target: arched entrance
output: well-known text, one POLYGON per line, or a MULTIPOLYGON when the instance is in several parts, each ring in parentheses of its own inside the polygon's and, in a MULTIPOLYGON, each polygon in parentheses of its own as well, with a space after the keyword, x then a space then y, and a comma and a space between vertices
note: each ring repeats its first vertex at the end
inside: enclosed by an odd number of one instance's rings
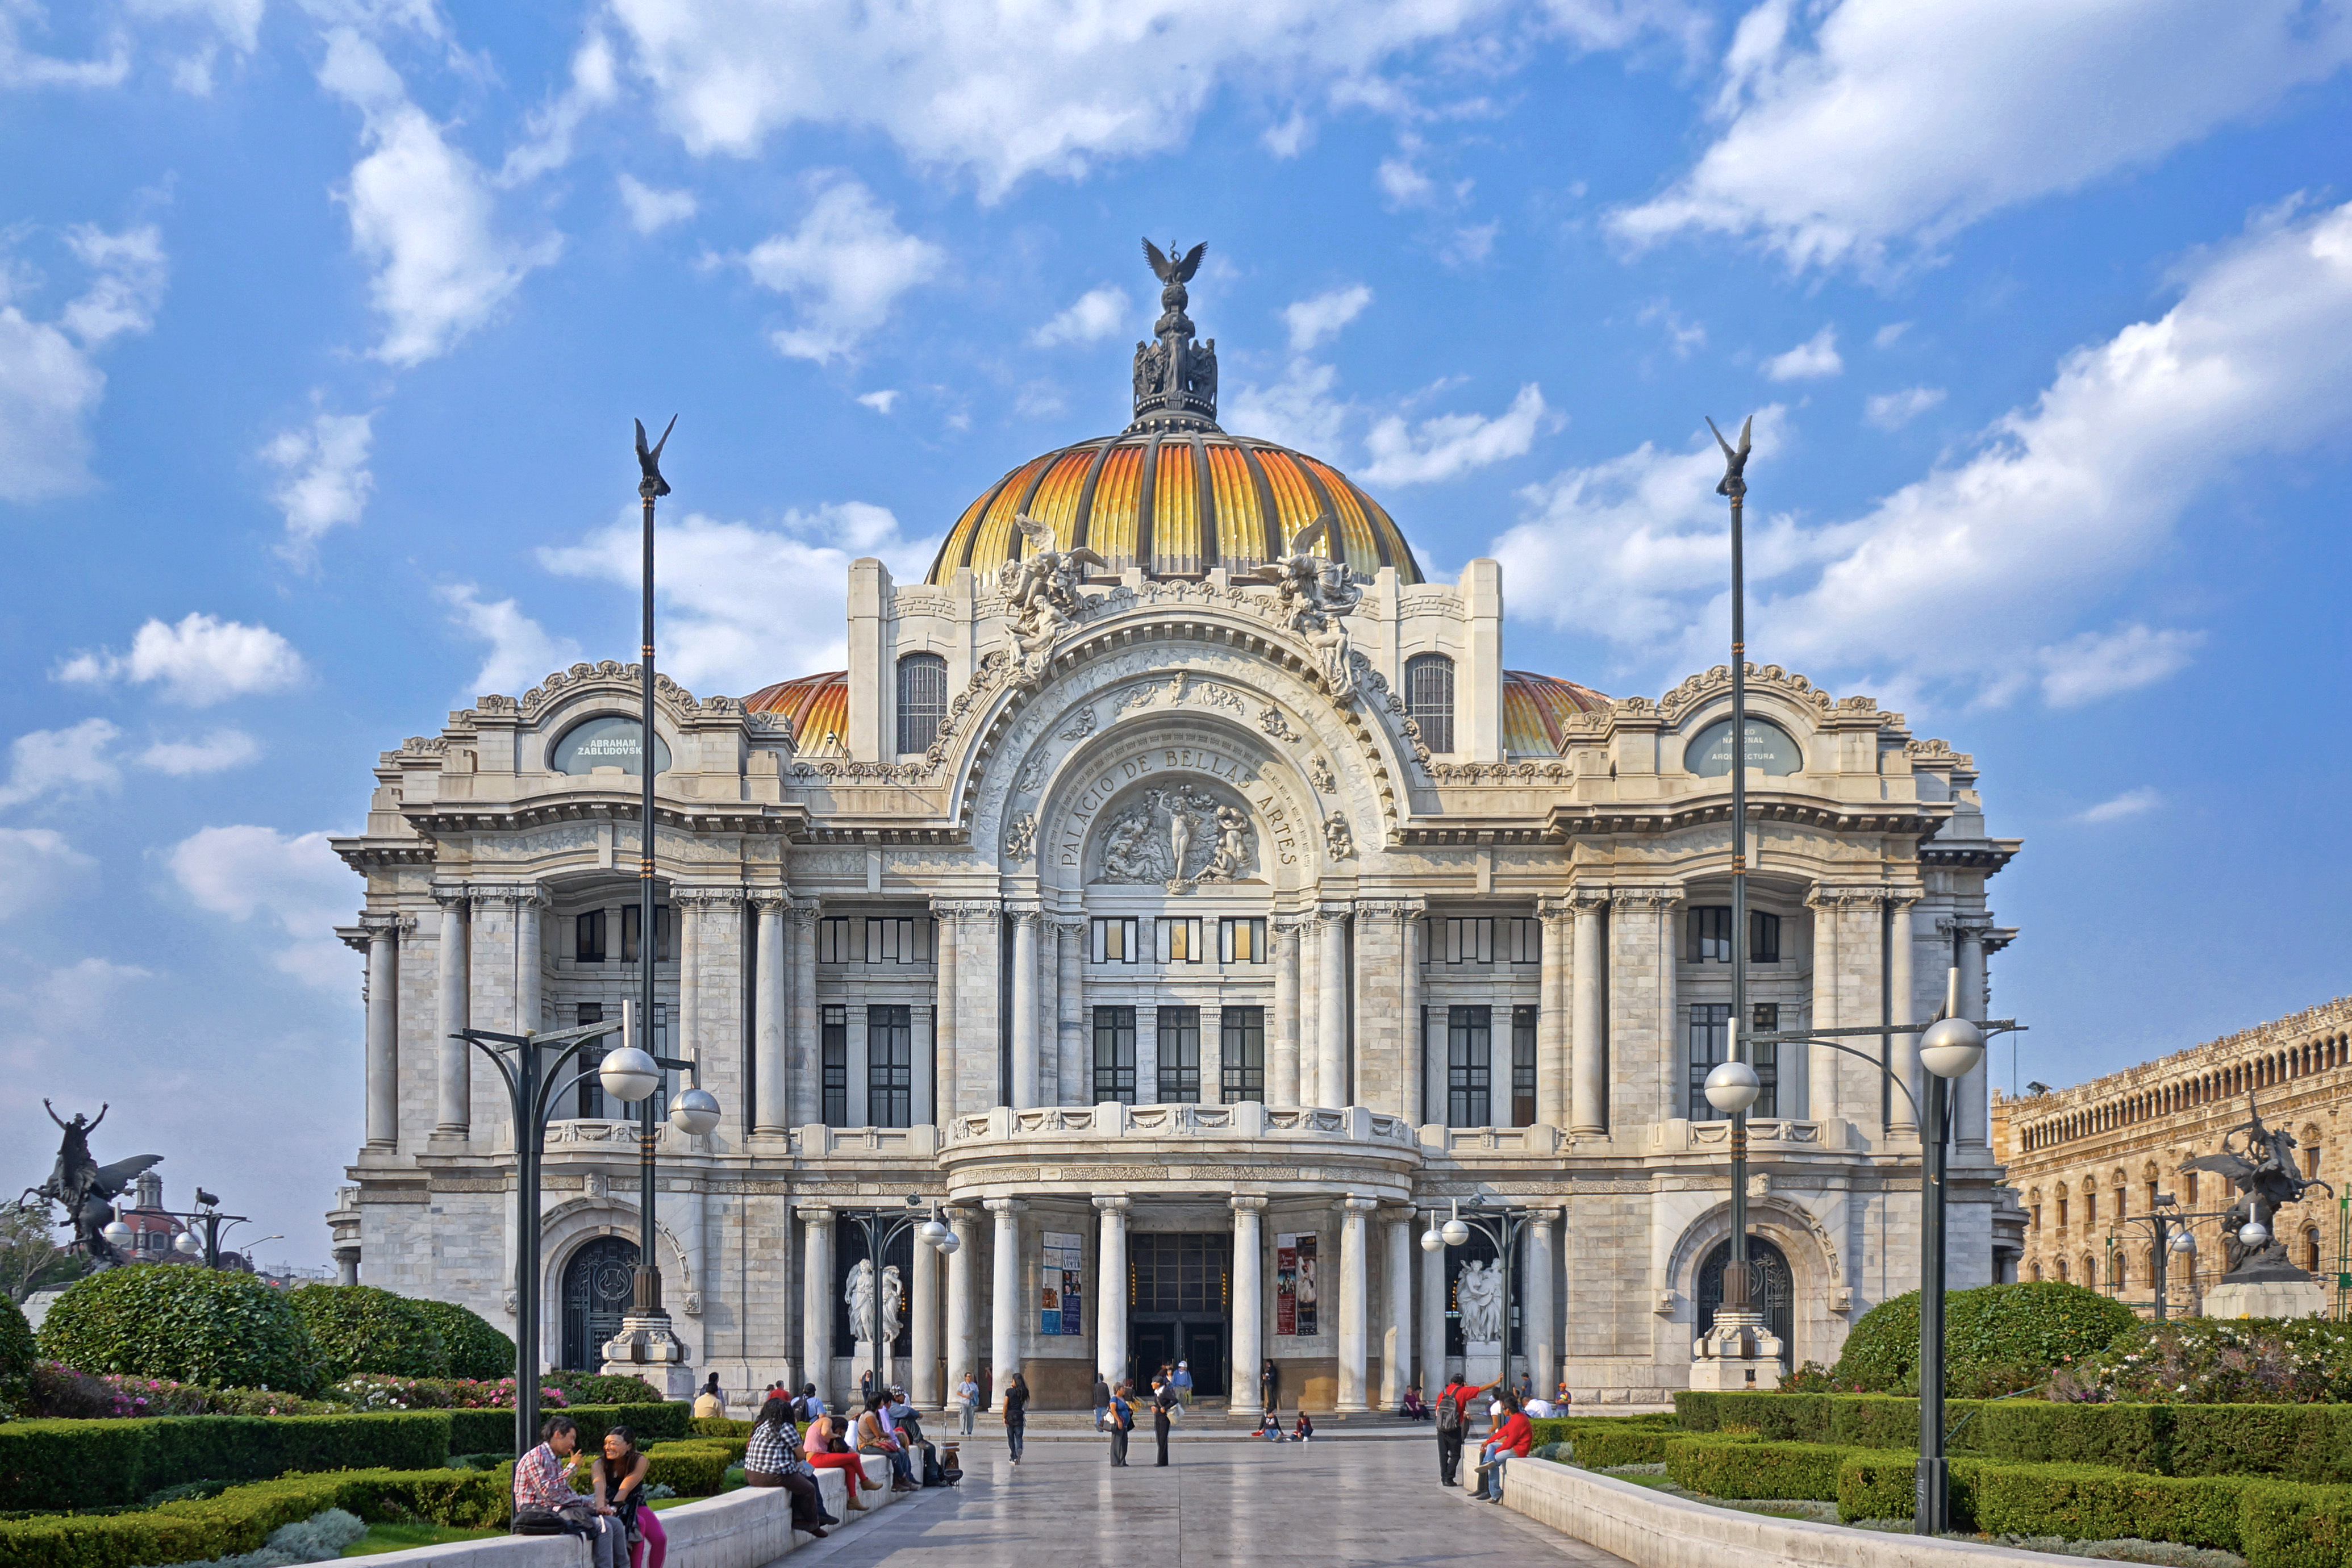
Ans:
POLYGON ((640 1254, 636 1244, 620 1237, 602 1237, 588 1241, 574 1253, 565 1269, 562 1299, 562 1367, 593 1372, 601 1362, 603 1346, 618 1333, 632 1300, 633 1271, 640 1254))
MULTIPOLYGON (((1762 1279, 1761 1305, 1768 1331, 1781 1342, 1780 1359, 1785 1365, 1793 1363, 1793 1275, 1785 1255, 1770 1242, 1752 1234, 1748 1237, 1748 1256, 1762 1279)), ((1711 1327, 1723 1298, 1723 1275, 1731 1255, 1728 1237, 1708 1254, 1699 1272, 1696 1293, 1697 1337, 1703 1337, 1711 1327)))

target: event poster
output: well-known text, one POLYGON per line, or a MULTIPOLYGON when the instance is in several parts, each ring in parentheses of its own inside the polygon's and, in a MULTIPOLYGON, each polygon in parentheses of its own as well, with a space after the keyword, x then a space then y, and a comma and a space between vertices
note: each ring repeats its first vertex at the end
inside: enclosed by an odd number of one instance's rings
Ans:
POLYGON ((1047 1335, 1083 1335, 1083 1237, 1076 1233, 1044 1233, 1043 1237, 1043 1266, 1041 1273, 1041 1333, 1047 1335))
POLYGON ((1312 1336, 1318 1333, 1317 1233, 1279 1233, 1276 1237, 1276 1334, 1286 1336, 1312 1336))

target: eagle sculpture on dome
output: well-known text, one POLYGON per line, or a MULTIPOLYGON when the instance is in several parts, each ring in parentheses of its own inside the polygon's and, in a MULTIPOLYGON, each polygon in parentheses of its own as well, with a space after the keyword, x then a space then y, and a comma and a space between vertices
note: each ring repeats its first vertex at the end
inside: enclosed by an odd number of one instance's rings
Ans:
POLYGON ((1140 243, 1154 274, 1165 284, 1181 285, 1189 282, 1195 274, 1206 249, 1205 242, 1195 245, 1190 251, 1171 259, 1179 246, 1172 241, 1169 252, 1164 253, 1147 237, 1140 243))

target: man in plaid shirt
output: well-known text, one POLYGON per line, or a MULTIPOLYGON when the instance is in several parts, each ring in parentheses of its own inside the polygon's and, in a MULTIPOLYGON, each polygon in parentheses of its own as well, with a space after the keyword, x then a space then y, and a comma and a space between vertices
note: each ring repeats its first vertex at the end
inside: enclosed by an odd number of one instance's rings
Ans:
POLYGON ((536 1508, 569 1515, 573 1524, 586 1524, 595 1568, 621 1568, 626 1554, 625 1533, 609 1516, 615 1510, 573 1490, 568 1483, 569 1465, 579 1443, 576 1423, 561 1415, 550 1417, 542 1428, 543 1442, 516 1462, 513 1485, 515 1509, 536 1508), (583 1521, 579 1518, 583 1510, 590 1516, 583 1521))

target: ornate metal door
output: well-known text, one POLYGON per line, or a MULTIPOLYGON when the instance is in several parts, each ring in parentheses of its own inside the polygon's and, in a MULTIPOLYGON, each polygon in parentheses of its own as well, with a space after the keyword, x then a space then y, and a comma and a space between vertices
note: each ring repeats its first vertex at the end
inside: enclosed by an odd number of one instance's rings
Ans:
POLYGON ((589 1241, 573 1255, 564 1272, 562 1297, 562 1367, 593 1372, 601 1360, 603 1345, 618 1332, 632 1300, 633 1270, 638 1258, 638 1245, 621 1237, 604 1237, 589 1241))
MULTIPOLYGON (((1780 1359, 1784 1365, 1793 1364, 1793 1277, 1785 1257, 1773 1244, 1751 1234, 1748 1245, 1749 1261, 1760 1276, 1762 1312, 1768 1328, 1782 1342, 1780 1359)), ((1699 1337, 1711 1326, 1723 1297, 1723 1275, 1731 1253, 1728 1238, 1712 1249, 1700 1271, 1697 1284, 1696 1318, 1699 1337)))

